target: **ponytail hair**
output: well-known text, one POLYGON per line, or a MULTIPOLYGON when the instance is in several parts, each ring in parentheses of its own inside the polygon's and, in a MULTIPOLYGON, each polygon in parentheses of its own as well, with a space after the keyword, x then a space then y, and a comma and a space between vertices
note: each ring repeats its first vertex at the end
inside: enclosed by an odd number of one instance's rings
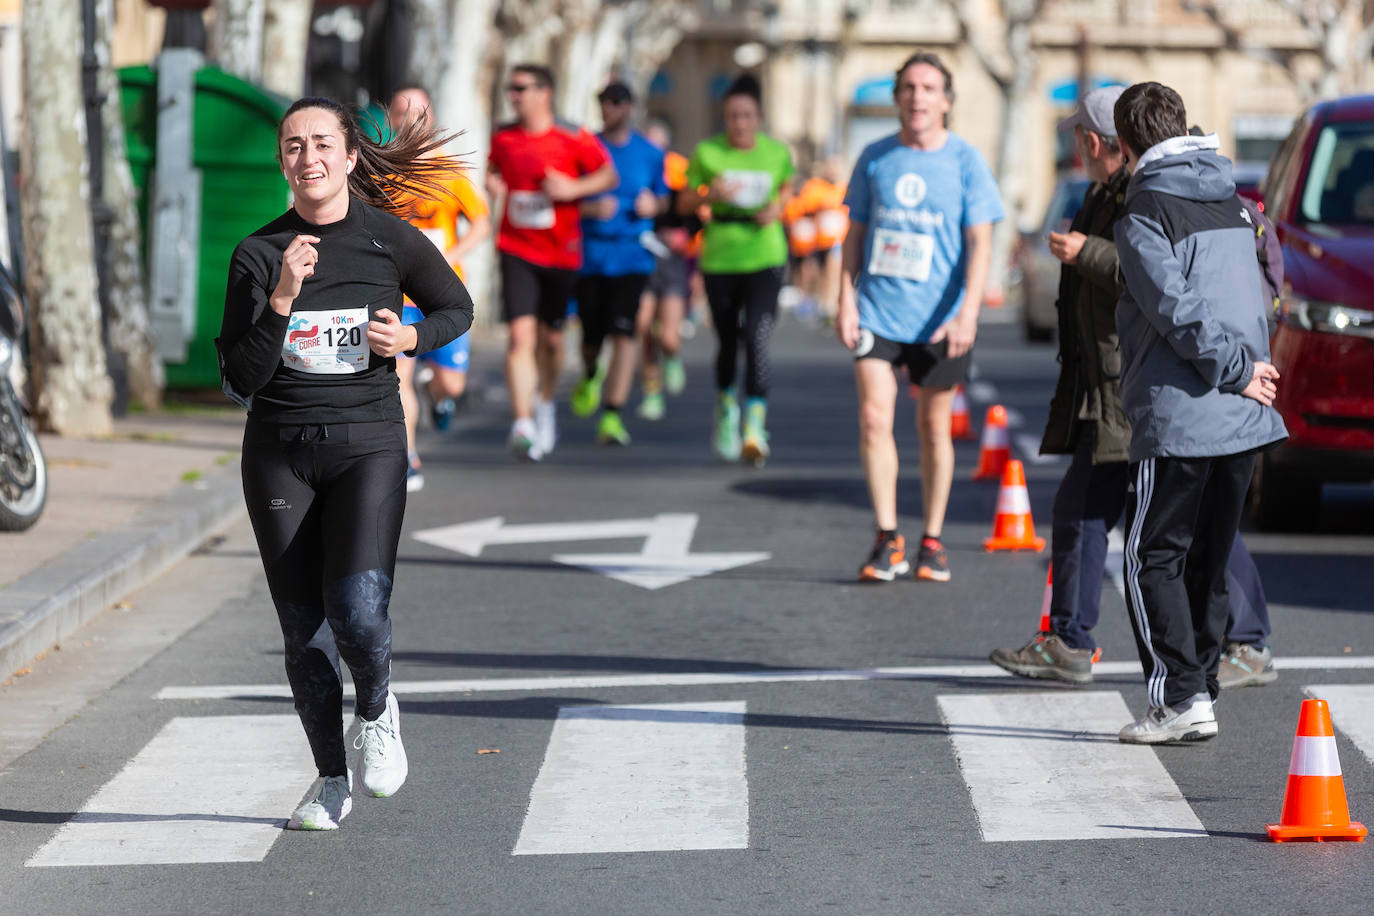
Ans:
POLYGON ((443 181, 468 168, 461 158, 448 155, 429 155, 457 137, 461 132, 443 133, 435 126, 425 126, 417 119, 408 119, 406 124, 388 135, 380 134, 384 139, 375 140, 360 129, 357 115, 344 105, 326 97, 306 97, 297 100, 288 109, 279 124, 277 158, 281 159, 281 130, 285 120, 298 111, 313 107, 329 112, 337 118, 344 138, 346 152, 357 151, 357 163, 347 177, 349 195, 406 219, 418 216, 414 198, 434 200, 452 196, 443 181))

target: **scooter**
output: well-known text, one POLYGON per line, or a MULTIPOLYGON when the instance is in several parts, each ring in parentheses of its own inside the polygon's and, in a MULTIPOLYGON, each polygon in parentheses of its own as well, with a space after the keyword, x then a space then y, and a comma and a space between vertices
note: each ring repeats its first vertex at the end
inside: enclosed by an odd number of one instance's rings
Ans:
POLYGON ((21 531, 33 526, 45 506, 48 480, 45 459, 39 442, 33 431, 23 402, 11 379, 10 371, 15 360, 22 359, 23 314, 21 292, 12 274, 0 263, 0 531, 21 531))

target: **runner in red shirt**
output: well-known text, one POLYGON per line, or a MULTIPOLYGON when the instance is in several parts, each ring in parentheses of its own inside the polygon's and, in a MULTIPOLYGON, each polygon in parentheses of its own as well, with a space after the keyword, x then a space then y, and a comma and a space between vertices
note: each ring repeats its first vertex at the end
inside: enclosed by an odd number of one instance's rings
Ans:
POLYGON ((552 450, 556 442, 554 391, 562 365, 562 330, 570 297, 582 262, 581 232, 578 200, 615 188, 619 179, 607 152, 590 132, 555 119, 552 106, 553 77, 545 66, 522 64, 512 69, 505 91, 518 121, 498 129, 492 137, 487 186, 490 198, 503 200, 503 214, 497 240, 502 281, 503 319, 510 326, 505 370, 514 420, 509 444, 519 457, 535 461, 552 450))

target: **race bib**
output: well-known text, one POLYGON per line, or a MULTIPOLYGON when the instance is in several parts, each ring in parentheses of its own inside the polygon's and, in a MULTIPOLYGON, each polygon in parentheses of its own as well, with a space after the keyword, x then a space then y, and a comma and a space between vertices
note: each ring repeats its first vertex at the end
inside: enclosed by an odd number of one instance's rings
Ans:
POLYGON ((741 170, 727 170, 721 173, 722 179, 734 185, 727 202, 740 209, 759 209, 767 203, 771 195, 773 184, 773 177, 769 172, 741 170))
POLYGON ((524 229, 552 229, 555 224, 555 212, 553 203, 550 197, 542 191, 510 191, 507 206, 507 214, 512 227, 524 229))
POLYGON ((445 232, 442 228, 426 228, 421 230, 427 239, 442 253, 446 251, 447 247, 447 236, 445 232))
POLYGON ((880 228, 875 230, 868 270, 871 275, 888 276, 923 282, 929 279, 933 258, 934 238, 928 235, 880 228))
POLYGON ((352 374, 367 370, 370 354, 366 333, 369 320, 368 307, 323 311, 292 312, 289 320, 287 335, 281 358, 287 367, 312 374, 352 374))

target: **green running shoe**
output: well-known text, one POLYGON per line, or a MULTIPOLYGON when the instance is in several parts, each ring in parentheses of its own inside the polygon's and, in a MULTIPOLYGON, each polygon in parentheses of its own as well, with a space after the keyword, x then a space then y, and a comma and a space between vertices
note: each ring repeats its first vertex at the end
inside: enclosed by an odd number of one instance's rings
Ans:
POLYGON ((599 366, 596 374, 590 378, 585 378, 575 386, 570 401, 570 406, 574 415, 581 418, 589 417, 595 414, 601 403, 601 391, 605 376, 605 369, 599 366))
POLYGON ((729 392, 721 392, 715 410, 715 422, 713 438, 713 448, 720 458, 728 462, 734 462, 739 460, 742 448, 739 428, 740 418, 740 411, 737 399, 729 392))
POLYGON ((605 445, 628 446, 631 440, 628 432, 625 428, 618 411, 604 411, 598 420, 597 439, 599 443, 605 445))
POLYGON ((657 421, 662 419, 665 414, 665 400, 662 393, 646 393, 636 411, 638 417, 648 421, 657 421))
POLYGON ((681 394, 685 388, 686 382, 685 367, 680 357, 673 356, 663 359, 662 368, 665 389, 669 395, 676 396, 681 394))
POLYGON ((766 413, 766 401, 751 398, 745 410, 742 456, 745 460, 756 466, 762 466, 769 457, 768 435, 765 427, 766 413))

